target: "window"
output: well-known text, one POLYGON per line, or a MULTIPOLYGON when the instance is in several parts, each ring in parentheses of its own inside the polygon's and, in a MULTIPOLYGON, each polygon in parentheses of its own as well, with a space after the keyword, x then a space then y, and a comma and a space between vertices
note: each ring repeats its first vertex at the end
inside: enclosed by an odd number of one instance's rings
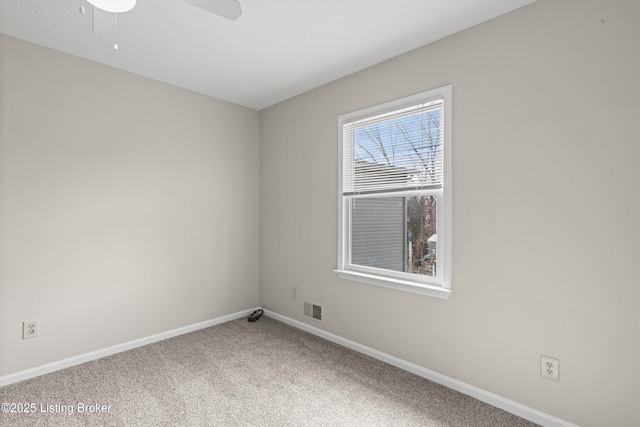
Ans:
POLYGON ((341 160, 339 170, 339 240, 337 273, 340 277, 417 293, 446 298, 450 297, 451 230, 451 85, 364 110, 340 116, 339 121, 341 160))

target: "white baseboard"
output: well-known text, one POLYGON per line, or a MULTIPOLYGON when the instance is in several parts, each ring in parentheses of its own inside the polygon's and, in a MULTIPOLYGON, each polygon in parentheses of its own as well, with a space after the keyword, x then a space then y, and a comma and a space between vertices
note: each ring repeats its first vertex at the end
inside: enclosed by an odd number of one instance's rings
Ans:
POLYGON ((532 422, 547 427, 579 427, 579 426, 508 399, 455 379, 446 376, 412 363, 325 331, 319 328, 265 309, 265 315, 297 328, 374 358, 404 370, 472 397, 532 422))
POLYGON ((194 324, 138 339, 65 359, 15 373, 0 377, 0 387, 15 383, 63 369, 101 358, 170 338, 240 318, 247 316, 256 309, 252 308, 206 321, 194 324))
MULTIPOLYGON (((412 363, 336 335, 316 327, 265 309, 265 315, 335 343, 359 352, 449 388, 455 390, 530 421, 546 427, 579 427, 579 426, 471 385, 446 376, 412 363)), ((243 311, 146 337, 54 362, 30 369, 0 377, 0 387, 15 383, 125 351, 177 336, 247 316, 256 309, 252 308, 243 311)))

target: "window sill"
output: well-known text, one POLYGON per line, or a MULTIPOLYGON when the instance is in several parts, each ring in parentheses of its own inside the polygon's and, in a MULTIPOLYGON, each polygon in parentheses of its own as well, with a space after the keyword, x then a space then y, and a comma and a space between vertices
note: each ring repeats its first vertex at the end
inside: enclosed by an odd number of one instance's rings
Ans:
POLYGON ((397 279, 388 278, 369 274, 345 270, 333 270, 342 279, 352 280, 369 284, 424 295, 448 300, 452 293, 452 290, 436 286, 424 284, 420 284, 413 282, 397 279))

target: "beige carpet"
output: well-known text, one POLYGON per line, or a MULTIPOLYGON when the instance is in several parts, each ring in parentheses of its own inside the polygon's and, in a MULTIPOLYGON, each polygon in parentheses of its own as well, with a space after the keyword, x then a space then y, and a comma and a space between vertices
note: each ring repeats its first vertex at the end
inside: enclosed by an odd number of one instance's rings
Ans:
POLYGON ((240 319, 1 388, 0 401, 25 405, 36 412, 16 414, 0 413, 0 424, 4 426, 320 426, 432 426, 515 427, 536 425, 508 413, 399 369, 266 317, 255 323, 240 319))

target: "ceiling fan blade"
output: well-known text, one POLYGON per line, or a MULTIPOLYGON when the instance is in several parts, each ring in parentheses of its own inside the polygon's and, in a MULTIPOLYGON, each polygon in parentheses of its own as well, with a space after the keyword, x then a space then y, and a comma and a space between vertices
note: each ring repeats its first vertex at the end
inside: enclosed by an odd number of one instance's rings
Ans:
POLYGON ((197 7, 213 13, 230 20, 235 20, 242 15, 241 4, 236 0, 182 0, 185 2, 193 5, 197 7))

